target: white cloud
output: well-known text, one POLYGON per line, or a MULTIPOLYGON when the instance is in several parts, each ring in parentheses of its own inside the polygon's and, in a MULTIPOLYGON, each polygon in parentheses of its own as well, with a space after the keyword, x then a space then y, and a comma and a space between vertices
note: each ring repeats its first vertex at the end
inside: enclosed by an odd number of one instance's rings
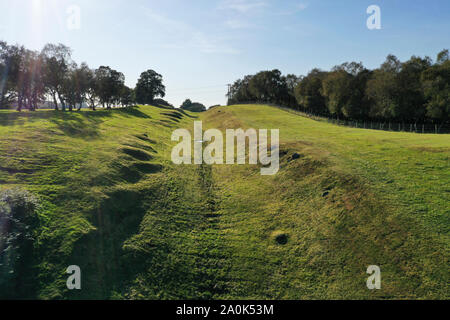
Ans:
POLYGON ((300 2, 290 8, 291 9, 286 10, 276 13, 276 15, 286 15, 286 16, 290 15, 294 15, 302 11, 306 10, 309 6, 309 4, 308 3, 300 2))
POLYGON ((154 24, 158 26, 158 32, 163 34, 164 41, 157 41, 152 42, 159 47, 167 49, 175 49, 179 50, 188 49, 194 49, 204 53, 237 54, 239 53, 239 51, 230 46, 221 39, 210 34, 203 32, 184 22, 172 19, 146 8, 142 8, 149 21, 149 25, 154 24))
POLYGON ((226 0, 224 1, 223 1, 220 7, 222 9, 226 9, 236 11, 240 13, 247 13, 253 10, 266 7, 268 6, 268 2, 261 0, 226 0))
POLYGON ((236 19, 231 19, 233 20, 229 20, 225 21, 225 25, 232 29, 245 29, 253 27, 254 26, 245 21, 236 19))

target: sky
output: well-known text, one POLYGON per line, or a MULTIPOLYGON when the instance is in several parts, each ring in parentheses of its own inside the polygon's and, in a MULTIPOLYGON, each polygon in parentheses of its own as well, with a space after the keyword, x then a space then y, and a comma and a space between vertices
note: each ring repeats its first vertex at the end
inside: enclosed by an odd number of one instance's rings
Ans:
POLYGON ((20 44, 34 50, 41 50, 46 43, 62 43, 72 48, 74 60, 79 63, 86 62, 94 69, 104 64, 124 73, 127 86, 134 87, 139 76, 145 70, 152 69, 162 74, 166 88, 166 100, 178 107, 187 98, 207 105, 226 104, 227 85, 244 76, 264 70, 279 69, 285 74, 305 75, 312 69, 317 67, 326 70, 347 61, 363 62, 367 68, 377 68, 391 52, 403 61, 414 55, 435 57, 444 48, 450 48, 450 1, 444 0, 277 0, 0 0, 0 39, 12 44, 20 44), (366 11, 371 4, 379 6, 381 14, 381 29, 368 30, 367 19, 371 16, 366 11))

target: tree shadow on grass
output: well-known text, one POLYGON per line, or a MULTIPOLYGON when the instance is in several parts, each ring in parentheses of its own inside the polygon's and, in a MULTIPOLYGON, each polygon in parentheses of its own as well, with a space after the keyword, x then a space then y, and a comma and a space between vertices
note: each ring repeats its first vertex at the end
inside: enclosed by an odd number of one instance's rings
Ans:
POLYGON ((133 107, 129 107, 127 108, 123 108, 114 110, 114 112, 116 112, 122 115, 129 117, 131 116, 141 118, 147 119, 151 119, 151 116, 150 116, 145 113, 141 111, 137 108, 133 107))
POLYGON ((30 124, 38 124, 43 121, 47 121, 56 125, 58 129, 68 136, 73 136, 86 138, 99 136, 99 125, 107 118, 109 118, 116 114, 128 117, 133 117, 151 119, 151 117, 136 108, 120 108, 122 109, 89 111, 85 110, 81 111, 68 112, 49 110, 41 110, 33 112, 16 112, 14 111, 0 112, 0 126, 10 126, 30 124))
POLYGON ((0 126, 6 126, 19 125, 31 122, 43 121, 62 120, 79 120, 80 118, 93 119, 98 119, 110 117, 112 116, 111 112, 106 110, 94 111, 83 111, 81 112, 77 111, 69 112, 45 110, 39 110, 41 111, 27 112, 28 111, 22 112, 9 111, 7 112, 0 112, 0 126))
POLYGON ((182 109, 178 109, 177 111, 190 118, 192 118, 197 119, 198 117, 199 116, 194 116, 190 115, 183 110, 182 109))
POLYGON ((112 113, 110 111, 102 110, 100 111, 89 111, 69 113, 63 112, 55 112, 53 117, 47 120, 56 125, 58 129, 62 131, 65 135, 86 138, 91 138, 99 136, 99 128, 100 124, 104 122, 104 119, 112 116, 112 113))

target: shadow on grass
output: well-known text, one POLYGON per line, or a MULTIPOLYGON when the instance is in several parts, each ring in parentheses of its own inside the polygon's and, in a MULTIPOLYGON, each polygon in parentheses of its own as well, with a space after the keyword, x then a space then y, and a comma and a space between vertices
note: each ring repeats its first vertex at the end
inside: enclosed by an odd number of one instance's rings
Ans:
POLYGON ((197 119, 198 117, 199 116, 194 116, 190 115, 183 110, 182 109, 178 109, 177 111, 190 118, 192 118, 197 119))
POLYGON ((150 119, 152 118, 148 115, 139 110, 138 108, 134 107, 127 107, 129 108, 125 108, 115 109, 114 112, 117 112, 122 115, 127 116, 132 116, 146 119, 150 119))
POLYGON ((94 111, 88 110, 68 112, 49 110, 41 110, 33 112, 0 111, 0 126, 10 126, 30 124, 37 124, 43 121, 47 121, 54 124, 66 135, 82 137, 84 138, 95 137, 99 135, 99 126, 105 119, 117 114, 127 117, 134 117, 147 119, 151 119, 151 117, 143 112, 136 108, 118 108, 111 110, 100 110, 94 111))

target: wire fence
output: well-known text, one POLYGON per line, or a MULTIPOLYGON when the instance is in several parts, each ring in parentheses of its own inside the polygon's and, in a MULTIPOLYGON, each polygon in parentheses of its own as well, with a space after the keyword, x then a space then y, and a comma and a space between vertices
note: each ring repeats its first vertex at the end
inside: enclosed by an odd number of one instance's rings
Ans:
MULTIPOLYGON (((407 132, 425 134, 450 134, 450 123, 447 122, 439 124, 429 123, 408 123, 391 121, 393 122, 386 121, 382 122, 367 120, 353 120, 332 118, 317 114, 304 112, 281 106, 272 104, 263 104, 265 105, 273 106, 285 111, 318 121, 322 121, 341 126, 363 129, 387 131, 400 132, 407 132)), ((262 104, 260 103, 251 103, 254 104, 262 104)))

